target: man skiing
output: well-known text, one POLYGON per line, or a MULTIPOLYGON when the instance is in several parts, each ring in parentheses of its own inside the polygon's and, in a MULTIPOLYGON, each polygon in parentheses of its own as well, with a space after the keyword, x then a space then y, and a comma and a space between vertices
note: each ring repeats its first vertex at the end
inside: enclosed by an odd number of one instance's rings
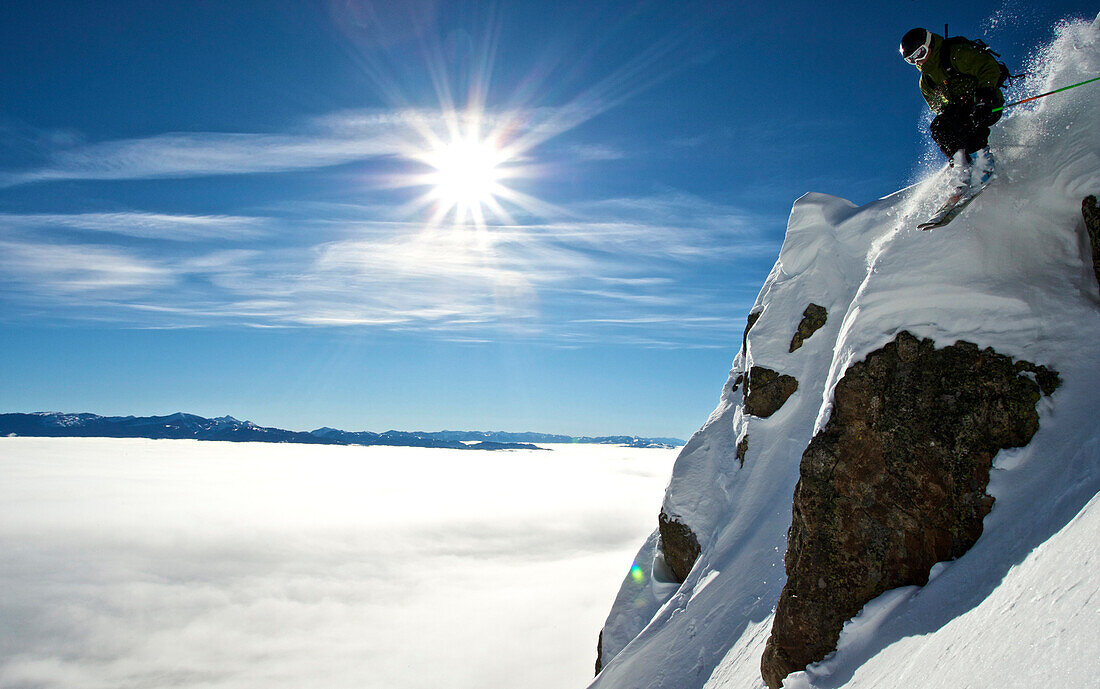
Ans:
POLYGON ((901 56, 921 72, 920 89, 930 108, 937 114, 930 126, 932 138, 951 162, 954 173, 953 184, 955 194, 961 197, 972 187, 981 188, 993 175, 995 162, 988 146, 990 127, 1000 119, 1001 113, 993 109, 1003 106, 1005 101, 1000 91, 1008 72, 985 45, 960 37, 945 38, 923 28, 914 28, 903 36, 900 47, 901 56), (976 153, 973 167, 969 157, 976 153))

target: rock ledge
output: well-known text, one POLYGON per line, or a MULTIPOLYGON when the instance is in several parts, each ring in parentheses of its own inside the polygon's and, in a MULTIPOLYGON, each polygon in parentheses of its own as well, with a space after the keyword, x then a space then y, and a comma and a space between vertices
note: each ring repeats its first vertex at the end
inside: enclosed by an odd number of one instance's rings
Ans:
POLYGON ((938 350, 933 342, 902 331, 894 341, 850 367, 836 386, 832 416, 803 453, 785 559, 788 580, 779 599, 772 631, 761 661, 762 676, 770 687, 777 689, 787 675, 820 660, 835 649, 842 626, 868 602, 889 589, 926 584, 933 564, 962 556, 978 539, 995 500, 985 492, 994 455, 1001 449, 1026 445, 1040 426, 1035 406, 1042 392, 1052 392, 1059 382, 1058 373, 963 341, 938 350))

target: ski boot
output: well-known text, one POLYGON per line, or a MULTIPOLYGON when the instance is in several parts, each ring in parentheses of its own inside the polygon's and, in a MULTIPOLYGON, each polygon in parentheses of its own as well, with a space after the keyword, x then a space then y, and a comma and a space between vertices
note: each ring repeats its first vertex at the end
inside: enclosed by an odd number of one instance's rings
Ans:
POLYGON ((989 148, 985 147, 977 152, 974 159, 974 176, 976 179, 972 180, 972 185, 981 188, 987 185, 995 176, 995 160, 993 155, 989 148))
POLYGON ((954 154, 949 163, 948 178, 948 187, 951 197, 961 196, 968 192, 972 182, 973 172, 970 158, 965 149, 961 149, 954 154))

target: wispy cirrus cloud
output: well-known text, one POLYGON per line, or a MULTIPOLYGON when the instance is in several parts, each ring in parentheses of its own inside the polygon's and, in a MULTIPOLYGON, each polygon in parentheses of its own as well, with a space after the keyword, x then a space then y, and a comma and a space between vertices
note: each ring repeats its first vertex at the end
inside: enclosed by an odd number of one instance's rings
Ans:
POLYGON ((131 295, 136 291, 155 289, 172 284, 177 277, 173 270, 155 261, 144 260, 124 250, 97 246, 77 245, 61 245, 0 241, 0 272, 12 287, 19 287, 40 295, 44 293, 58 297, 65 295, 114 293, 131 295))
POLYGON ((147 239, 161 239, 177 241, 243 239, 254 239, 264 236, 268 219, 259 217, 216 215, 188 215, 142 212, 110 212, 105 213, 49 214, 12 214, 0 213, 0 232, 36 230, 47 233, 53 230, 72 230, 114 234, 147 239))
POLYGON ((112 140, 92 143, 61 142, 45 151, 47 162, 37 168, 7 171, 0 176, 0 187, 63 180, 113 180, 191 177, 275 172, 326 167, 364 159, 396 155, 402 152, 410 122, 423 120, 425 115, 411 111, 364 111, 334 114, 312 119, 288 133, 210 132, 167 133, 149 137, 112 140))
POLYGON ((684 341, 705 345, 727 338, 732 289, 722 274, 741 260, 774 253, 778 246, 756 230, 752 216, 678 193, 651 198, 616 199, 564 209, 565 215, 550 222, 491 226, 481 229, 373 219, 374 208, 342 205, 301 218, 269 215, 181 216, 144 213, 1 216, 0 294, 10 305, 8 319, 27 312, 67 320, 93 318, 142 327, 189 327, 219 325, 266 327, 352 326, 433 332, 440 337, 478 338, 502 328, 515 334, 567 344, 620 339, 651 346, 684 341))
MULTIPOLYGON (((0 171, 0 187, 64 180, 126 180, 268 173, 322 168, 360 161, 422 154, 432 141, 447 140, 457 125, 467 128, 473 118, 481 129, 506 128, 523 141, 524 151, 573 127, 598 113, 589 106, 575 103, 557 107, 544 107, 493 112, 461 113, 453 110, 395 109, 346 110, 315 117, 281 133, 235 132, 179 132, 87 143, 78 137, 62 139, 43 138, 37 143, 47 162, 34 168, 0 171)), ((615 157, 610 148, 586 147, 593 158, 615 157)))
POLYGON ((62 180, 112 180, 191 177, 217 175, 275 172, 332 166, 365 158, 397 154, 400 150, 398 143, 383 131, 374 136, 340 137, 322 135, 269 135, 242 133, 194 133, 166 134, 148 138, 107 141, 59 151, 53 154, 48 164, 37 169, 9 172, 0 178, 0 185, 6 186, 62 180))
POLYGON ((620 149, 604 144, 573 144, 565 147, 563 153, 571 159, 586 161, 600 161, 619 160, 627 157, 627 153, 620 149))

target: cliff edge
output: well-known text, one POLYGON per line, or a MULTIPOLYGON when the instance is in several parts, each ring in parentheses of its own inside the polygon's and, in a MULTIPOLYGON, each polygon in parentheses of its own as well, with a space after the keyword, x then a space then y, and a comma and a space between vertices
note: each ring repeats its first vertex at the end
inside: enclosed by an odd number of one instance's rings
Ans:
MULTIPOLYGON (((1093 421, 1100 402, 1100 231, 1095 197, 1100 191, 1100 89, 1082 88, 1016 111, 996 128, 991 143, 999 158, 999 178, 953 224, 929 233, 914 229, 939 201, 942 174, 934 170, 909 188, 864 206, 821 194, 807 194, 795 203, 779 257, 749 314, 741 345, 716 410, 682 450, 655 525, 624 581, 599 640, 598 674, 592 686, 602 689, 764 687, 895 687, 1075 685, 1100 674, 1097 655, 1100 537, 1100 430, 1093 421)), ((1100 74, 1100 18, 1061 25, 1053 42, 1037 52, 1021 91, 1035 94, 1100 74)))

